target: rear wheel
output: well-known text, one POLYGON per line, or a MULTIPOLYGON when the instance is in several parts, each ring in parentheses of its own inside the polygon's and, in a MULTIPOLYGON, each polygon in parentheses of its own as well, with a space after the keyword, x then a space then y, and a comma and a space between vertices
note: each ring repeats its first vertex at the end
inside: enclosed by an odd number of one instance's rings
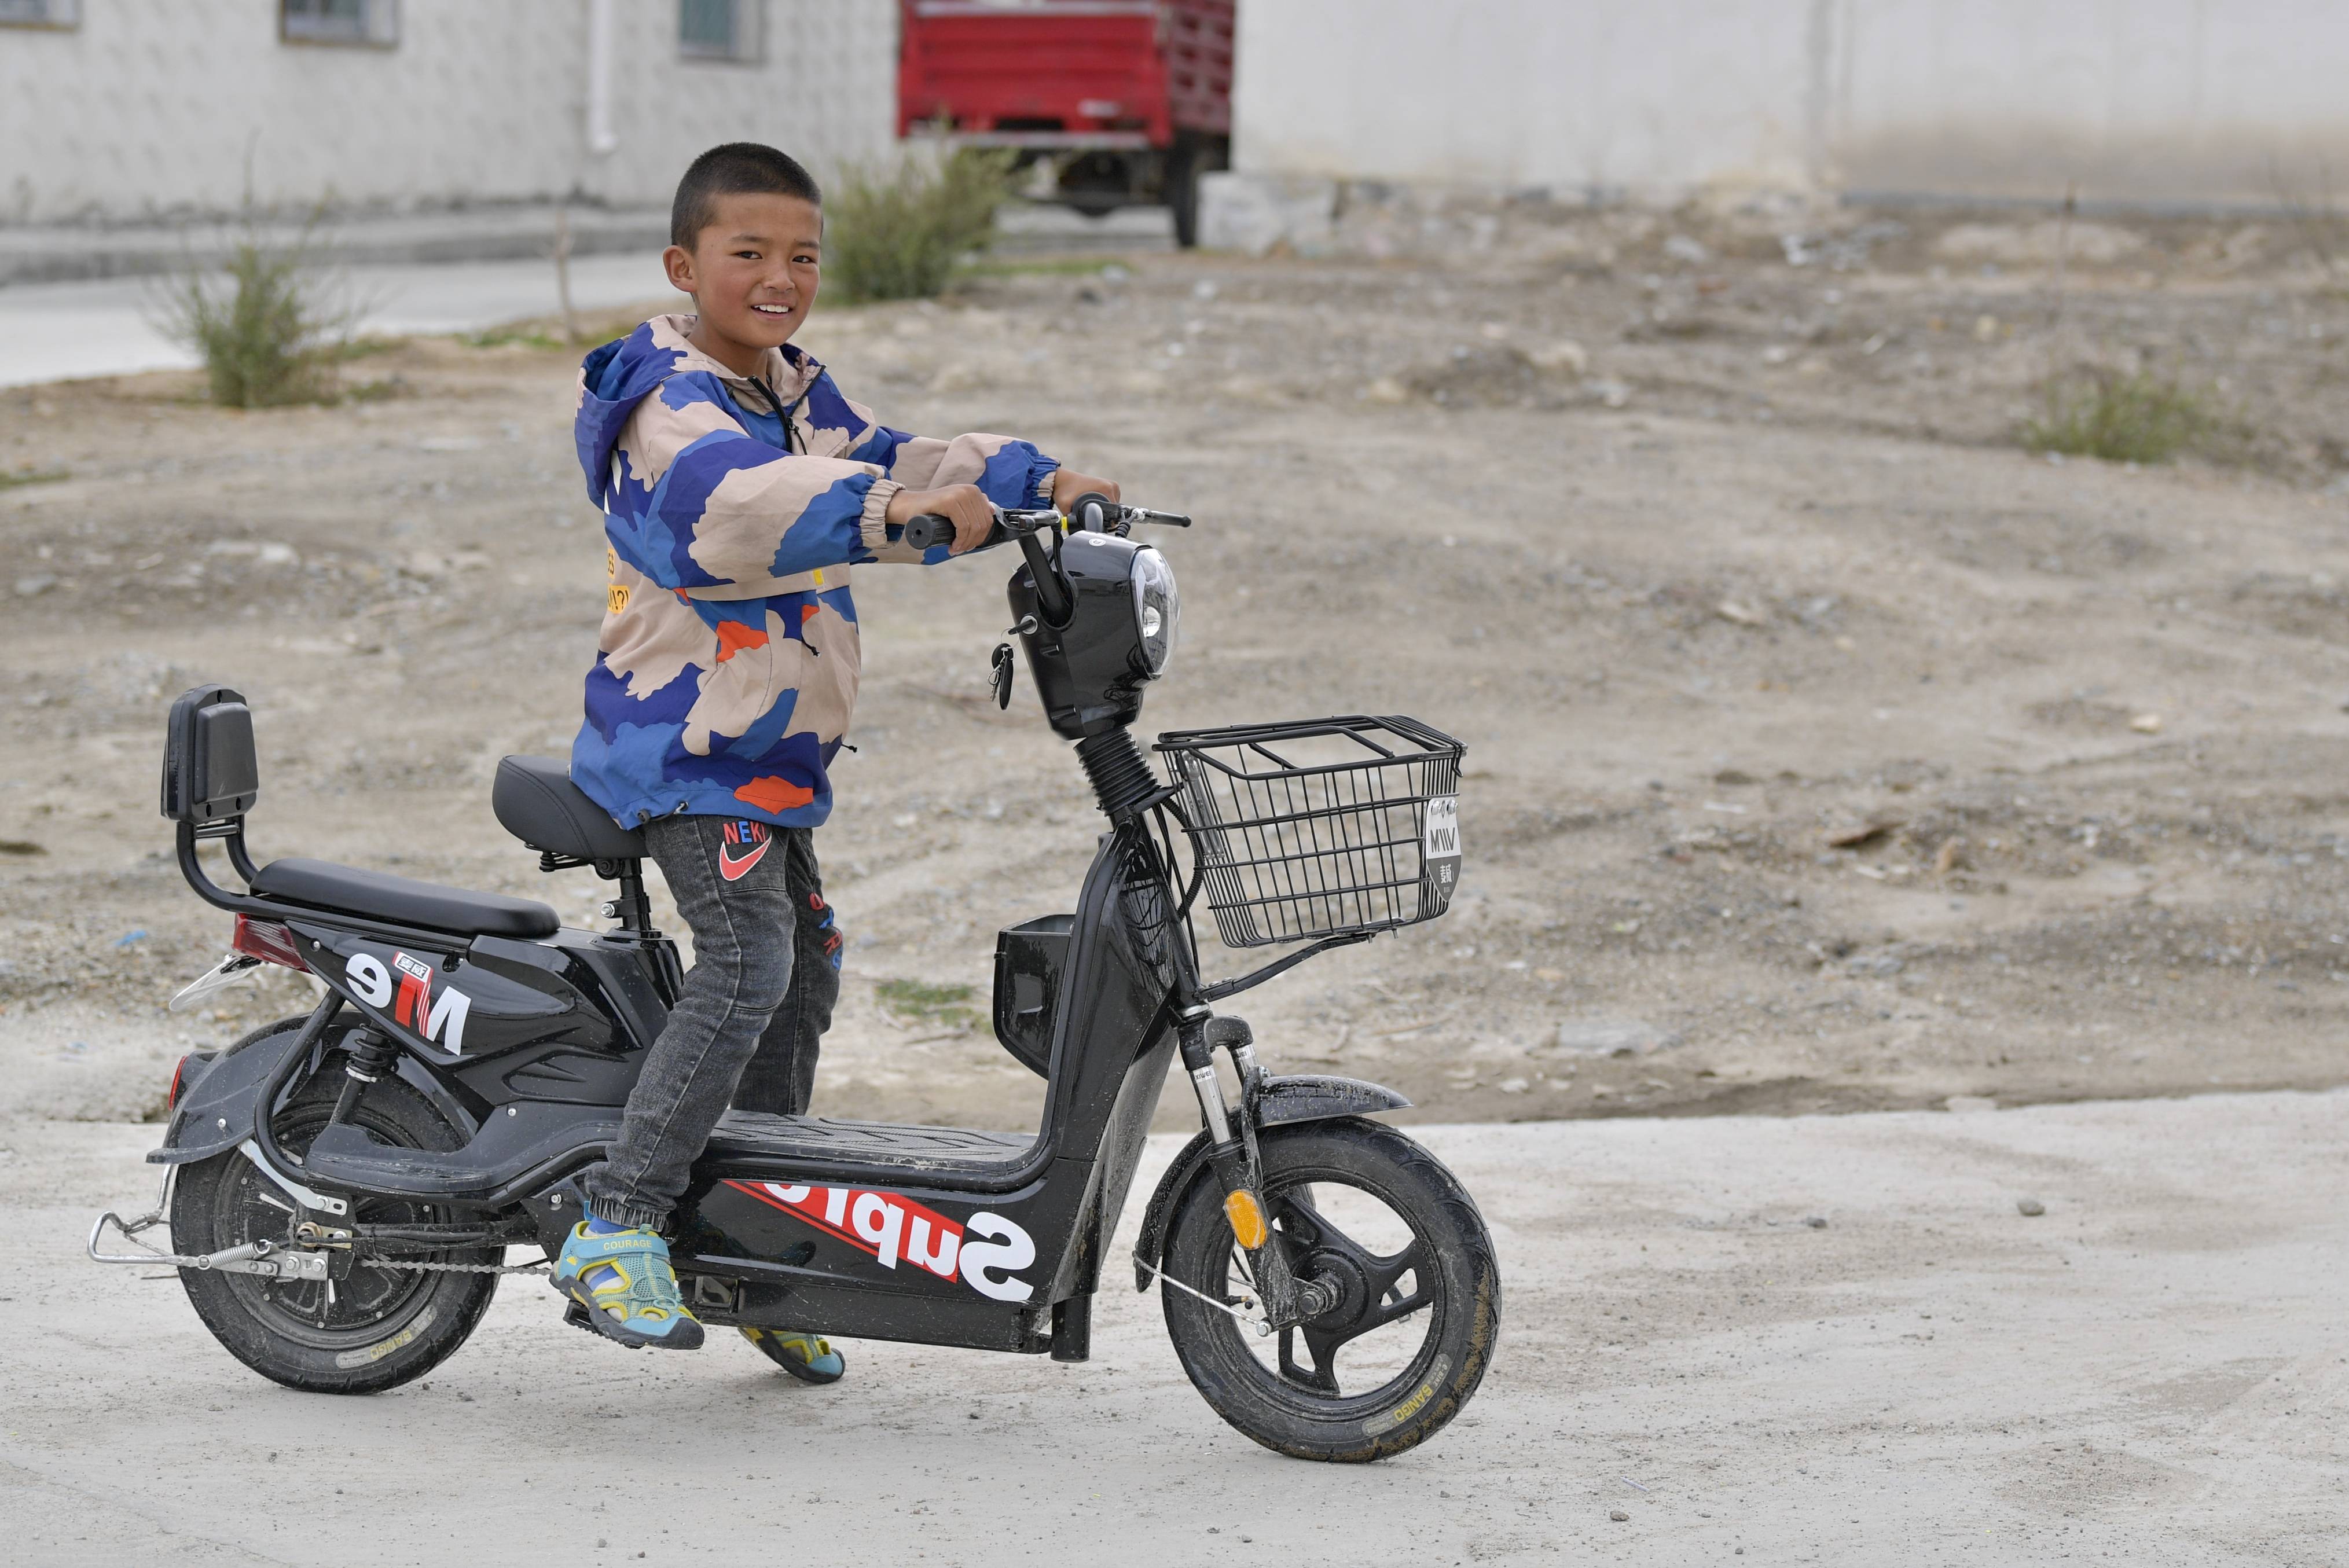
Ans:
POLYGON ((1167 150, 1164 166, 1163 189, 1164 202, 1171 211, 1175 242, 1180 249, 1192 249, 1197 244, 1197 197, 1198 148, 1185 141, 1167 150))
MULTIPOLYGON (((431 1369, 463 1344, 488 1307, 499 1277, 490 1273, 425 1271, 354 1261, 342 1277, 316 1282, 182 1268, 181 1284, 205 1326, 230 1353, 259 1373, 288 1387, 316 1392, 370 1393, 398 1386, 431 1369)), ((299 1207, 244 1155, 233 1150, 182 1169, 174 1185, 170 1217, 175 1252, 205 1254, 262 1239, 291 1246, 299 1207)), ((447 1150, 465 1140, 420 1093, 394 1077, 369 1085, 351 1119, 382 1142, 403 1148, 447 1150)), ((273 1128, 281 1148, 300 1154, 326 1123, 343 1078, 331 1056, 326 1068, 280 1112, 273 1128)), ((457 1216, 432 1203, 361 1198, 337 1224, 419 1225, 453 1222, 457 1216)), ((412 1253, 416 1261, 477 1265, 501 1263, 501 1250, 493 1247, 412 1253)))
POLYGON ((1198 243, 1199 176, 1227 167, 1227 150, 1224 139, 1183 133, 1165 155, 1163 180, 1164 198, 1173 215, 1175 242, 1180 248, 1191 249, 1198 243))
POLYGON ((1171 1338, 1191 1380, 1219 1415, 1257 1442, 1294 1457, 1359 1463, 1404 1451, 1441 1429, 1473 1396, 1489 1362, 1497 1331, 1501 1291, 1490 1238, 1473 1202, 1440 1161, 1396 1129, 1351 1118, 1269 1130, 1260 1139, 1266 1204, 1296 1275, 1336 1287, 1334 1305, 1304 1324, 1260 1336, 1246 1253, 1237 1244, 1212 1173, 1195 1182, 1178 1208, 1166 1251, 1161 1298, 1171 1338))

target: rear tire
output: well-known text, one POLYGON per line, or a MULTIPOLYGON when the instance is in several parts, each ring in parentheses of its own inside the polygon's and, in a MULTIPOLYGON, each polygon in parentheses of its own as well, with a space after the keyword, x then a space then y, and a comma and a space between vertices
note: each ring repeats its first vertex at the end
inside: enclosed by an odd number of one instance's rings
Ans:
POLYGON ((1164 199, 1172 211, 1175 242, 1180 249, 1194 249, 1198 243, 1199 179, 1202 174, 1225 169, 1229 164, 1226 140, 1182 132, 1165 155, 1163 178, 1164 199))
MULTIPOLYGON (((356 1394, 379 1392, 425 1374, 456 1350, 476 1327, 496 1290, 498 1274, 369 1267, 361 1262, 339 1280, 317 1283, 181 1268, 182 1286, 205 1326, 233 1357, 285 1387, 314 1392, 356 1394)), ((233 1150, 181 1169, 174 1183, 170 1215, 174 1251, 207 1254, 264 1237, 284 1243, 295 1219, 290 1200, 241 1152, 233 1150)), ((351 1119, 380 1140, 402 1148, 445 1150, 466 1140, 418 1090, 388 1076, 368 1087, 351 1119)), ((273 1128, 281 1147, 299 1154, 326 1122, 341 1086, 340 1057, 331 1056, 307 1086, 279 1112, 273 1128)), ((347 1223, 449 1223, 457 1217, 429 1203, 355 1199, 347 1223)), ((503 1261, 498 1247, 416 1255, 422 1261, 492 1265, 503 1261)))
POLYGON ((1197 179, 1200 152, 1196 146, 1183 140, 1166 153, 1164 176, 1164 197, 1172 215, 1175 242, 1179 249, 1190 250, 1197 245, 1197 179))
POLYGON ((1292 1332, 1314 1359, 1311 1367, 1291 1367, 1291 1334, 1280 1335, 1277 1357, 1266 1354, 1275 1342, 1176 1285, 1231 1303, 1237 1247, 1212 1171, 1202 1173, 1179 1203, 1165 1250, 1162 1305, 1175 1350, 1194 1385, 1220 1416, 1250 1439, 1293 1458, 1361 1463, 1405 1451, 1444 1427, 1473 1396, 1491 1359, 1499 1321, 1500 1284, 1490 1237, 1472 1200, 1448 1170, 1415 1141, 1392 1128, 1355 1117, 1267 1130, 1260 1138, 1265 1202, 1300 1275, 1348 1269, 1327 1262, 1333 1237, 1366 1262, 1395 1264, 1386 1288, 1354 1289, 1327 1315, 1292 1332), (1350 1242, 1324 1212, 1340 1191, 1391 1215, 1399 1246, 1386 1257, 1350 1242), (1341 1391, 1352 1369, 1340 1360, 1340 1349, 1381 1335, 1379 1367, 1355 1393, 1341 1391), (1396 1315, 1344 1338, 1348 1323, 1391 1304, 1396 1315), (1324 1356, 1310 1342, 1317 1330, 1339 1340, 1324 1356))

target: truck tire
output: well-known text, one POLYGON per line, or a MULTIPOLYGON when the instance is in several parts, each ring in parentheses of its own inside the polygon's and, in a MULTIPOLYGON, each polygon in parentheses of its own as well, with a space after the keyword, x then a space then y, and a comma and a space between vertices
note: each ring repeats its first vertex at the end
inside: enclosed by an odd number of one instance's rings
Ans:
POLYGON ((1223 170, 1228 163, 1228 141, 1221 138, 1198 137, 1185 133, 1166 153, 1163 185, 1164 199, 1172 211, 1176 242, 1181 249, 1192 249, 1197 245, 1199 178, 1203 173, 1223 170))

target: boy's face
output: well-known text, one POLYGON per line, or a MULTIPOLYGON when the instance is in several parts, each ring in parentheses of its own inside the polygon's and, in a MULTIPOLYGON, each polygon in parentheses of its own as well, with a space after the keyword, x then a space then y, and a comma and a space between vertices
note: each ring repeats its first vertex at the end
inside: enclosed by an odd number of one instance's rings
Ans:
POLYGON ((696 297, 699 320, 694 337, 705 350, 740 373, 751 374, 761 353, 787 342, 812 311, 820 287, 822 215, 818 206, 795 197, 763 193, 723 195, 715 201, 713 218, 700 232, 691 251, 672 244, 663 255, 671 285, 696 297))

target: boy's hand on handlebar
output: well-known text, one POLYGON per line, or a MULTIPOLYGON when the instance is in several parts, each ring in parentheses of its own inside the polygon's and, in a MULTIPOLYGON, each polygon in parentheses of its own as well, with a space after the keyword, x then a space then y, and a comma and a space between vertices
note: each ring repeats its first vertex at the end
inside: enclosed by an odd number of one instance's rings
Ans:
POLYGON ((1052 475, 1051 503, 1056 511, 1066 513, 1077 500, 1088 493, 1097 492, 1113 501, 1122 501, 1121 489, 1115 481, 1080 473, 1062 467, 1052 475))
POLYGON ((959 554, 978 547, 988 540, 995 522, 994 508, 985 494, 974 484, 957 484, 926 490, 902 490, 891 498, 885 513, 885 521, 901 527, 921 514, 933 513, 945 516, 954 523, 956 533, 949 553, 959 554))

